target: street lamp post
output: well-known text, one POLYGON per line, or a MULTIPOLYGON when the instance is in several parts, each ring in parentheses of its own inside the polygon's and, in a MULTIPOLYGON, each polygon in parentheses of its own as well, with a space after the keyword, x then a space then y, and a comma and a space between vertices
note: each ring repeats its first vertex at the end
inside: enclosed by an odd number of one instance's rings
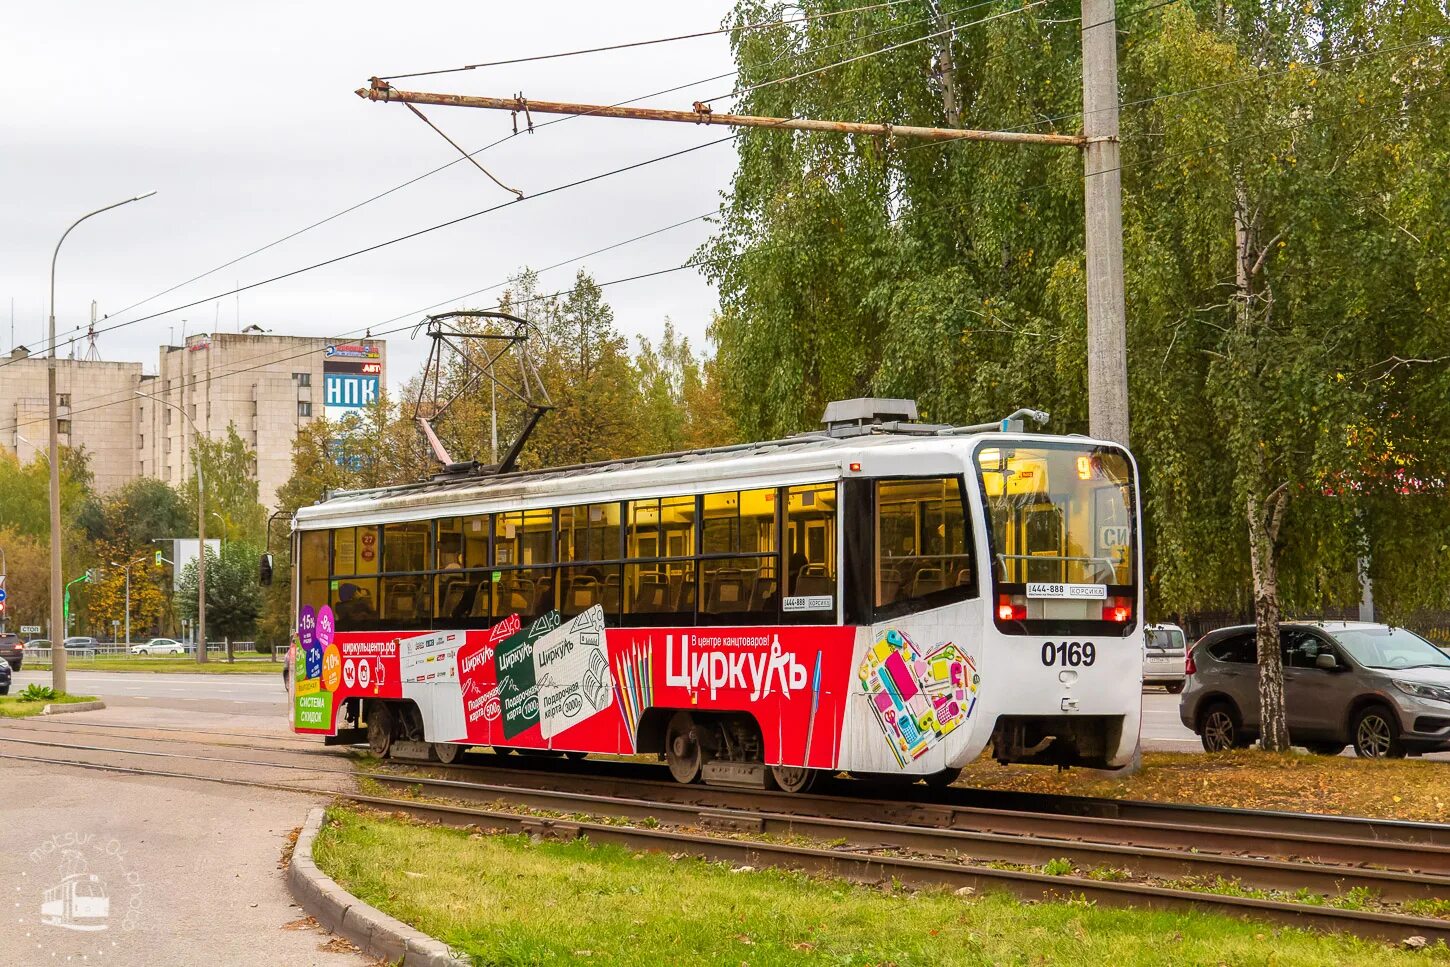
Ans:
MULTIPOLYGON (((197 571, 198 578, 197 662, 207 663, 205 629, 206 623, 205 580, 206 571, 205 550, 205 526, 206 514, 204 500, 203 462, 199 447, 194 447, 192 451, 196 454, 198 548, 197 571)), ((200 442, 202 435, 195 422, 182 406, 161 398, 142 393, 138 390, 135 395, 175 409, 192 427, 195 439, 200 442)))
POLYGON ((129 650, 131 642, 130 589, 130 568, 135 564, 148 559, 143 556, 130 561, 123 565, 118 562, 111 562, 113 567, 123 567, 125 575, 125 643, 129 650))
MULTIPOLYGON (((60 488, 58 457, 58 422, 55 293, 56 266, 61 245, 72 230, 84 221, 94 216, 155 194, 155 190, 94 210, 73 222, 62 235, 56 246, 52 260, 50 290, 48 380, 50 546, 51 632, 63 624, 60 488)), ((52 649, 52 687, 58 693, 64 692, 66 684, 64 648, 52 649)))

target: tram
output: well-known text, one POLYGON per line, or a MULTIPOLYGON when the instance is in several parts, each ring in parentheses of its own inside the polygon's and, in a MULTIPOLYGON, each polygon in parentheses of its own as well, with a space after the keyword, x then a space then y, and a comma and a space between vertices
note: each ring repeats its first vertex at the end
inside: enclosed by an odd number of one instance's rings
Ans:
POLYGON ((1143 608, 1136 467, 1130 452, 1112 442, 1027 431, 1021 411, 998 423, 959 428, 918 423, 912 401, 852 400, 829 404, 824 431, 768 442, 501 475, 473 468, 406 485, 340 493, 298 511, 293 522, 293 595, 297 620, 291 679, 293 730, 339 742, 367 740, 376 754, 452 761, 468 746, 549 754, 658 754, 677 780, 805 789, 818 775, 835 772, 948 782, 988 747, 999 762, 1116 768, 1129 763, 1139 734, 1143 608))

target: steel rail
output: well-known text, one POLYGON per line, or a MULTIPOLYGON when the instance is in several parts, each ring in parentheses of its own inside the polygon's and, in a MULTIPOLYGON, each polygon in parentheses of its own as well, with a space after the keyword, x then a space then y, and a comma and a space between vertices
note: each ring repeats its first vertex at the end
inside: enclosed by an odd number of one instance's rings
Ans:
MULTIPOLYGON (((984 831, 1021 836, 1036 836, 1167 849, 1193 848, 1201 852, 1232 855, 1271 856, 1328 864, 1374 865, 1450 876, 1450 847, 1311 832, 1266 831, 1234 826, 1234 811, 1221 812, 1222 825, 1206 825, 1018 811, 928 801, 863 799, 852 796, 777 793, 709 785, 683 786, 671 780, 634 779, 632 770, 620 777, 604 777, 622 796, 647 794, 675 802, 705 802, 727 807, 767 809, 794 814, 809 811, 822 816, 877 819, 901 824, 984 831)), ((419 764, 414 765, 451 775, 472 775, 485 782, 516 781, 516 777, 528 776, 540 783, 571 784, 575 790, 601 792, 599 775, 592 771, 535 768, 500 758, 498 766, 419 764)), ((1319 829, 1316 816, 1305 815, 1303 828, 1319 829)))
POLYGON ((585 812, 634 819, 650 819, 755 834, 804 835, 823 840, 839 840, 865 849, 899 849, 974 862, 1007 862, 1035 867, 1063 857, 1080 866, 1126 870, 1137 874, 1163 878, 1216 877, 1239 880, 1260 888, 1289 891, 1307 889, 1327 896, 1357 888, 1372 890, 1387 900, 1411 900, 1450 896, 1450 877, 1404 872, 1211 854, 1035 836, 1027 837, 974 830, 905 825, 859 820, 731 808, 615 796, 361 772, 358 776, 397 790, 423 790, 434 796, 450 796, 482 804, 504 800, 529 807, 571 813, 585 812))
POLYGON ((1003 888, 1019 896, 1050 901, 1078 899, 1107 906, 1209 912, 1271 921, 1301 928, 1319 928, 1394 942, 1418 935, 1429 941, 1450 941, 1450 921, 1388 913, 1344 909, 1174 889, 1163 887, 986 867, 888 855, 878 855, 580 821, 561 821, 501 811, 327 791, 228 777, 201 777, 187 774, 0 752, 0 758, 150 777, 177 778, 330 797, 457 828, 509 831, 565 840, 586 837, 593 842, 612 843, 639 850, 684 853, 713 860, 818 871, 865 883, 895 882, 915 886, 971 887, 980 890, 1003 888))

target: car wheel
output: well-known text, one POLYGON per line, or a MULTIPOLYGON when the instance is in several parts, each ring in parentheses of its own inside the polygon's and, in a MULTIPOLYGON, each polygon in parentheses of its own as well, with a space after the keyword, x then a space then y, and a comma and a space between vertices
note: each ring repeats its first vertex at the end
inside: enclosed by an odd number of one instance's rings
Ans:
POLYGON ((1340 742, 1306 742, 1304 745, 1312 754, 1326 756, 1338 756, 1345 748, 1347 744, 1340 742))
POLYGON ((1402 758, 1407 754, 1400 737, 1400 729, 1395 715, 1383 705, 1373 705, 1361 711, 1356 717, 1353 729, 1353 743, 1357 756, 1367 758, 1402 758))
POLYGON ((1164 686, 1166 693, 1174 695, 1179 694, 1184 690, 1185 684, 1184 682, 1175 682, 1165 684, 1164 686))
POLYGON ((8 695, 10 687, 8 684, 0 688, 0 696, 8 695))
POLYGON ((1220 752, 1243 747, 1244 743, 1239 734, 1240 723, 1238 713, 1231 704, 1224 702, 1215 702, 1206 709, 1200 721, 1199 733, 1203 747, 1207 752, 1220 752))

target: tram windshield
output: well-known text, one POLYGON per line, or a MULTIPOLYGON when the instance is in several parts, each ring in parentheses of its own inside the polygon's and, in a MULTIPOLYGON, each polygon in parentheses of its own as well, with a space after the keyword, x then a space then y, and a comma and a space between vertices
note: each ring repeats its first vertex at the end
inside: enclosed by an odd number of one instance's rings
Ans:
POLYGON ((977 470, 989 521, 990 564, 995 593, 995 615, 998 627, 1010 632, 1097 631, 1127 632, 1135 623, 1136 524, 1131 463, 1124 452, 1115 448, 1044 444, 984 446, 977 451, 977 470))

